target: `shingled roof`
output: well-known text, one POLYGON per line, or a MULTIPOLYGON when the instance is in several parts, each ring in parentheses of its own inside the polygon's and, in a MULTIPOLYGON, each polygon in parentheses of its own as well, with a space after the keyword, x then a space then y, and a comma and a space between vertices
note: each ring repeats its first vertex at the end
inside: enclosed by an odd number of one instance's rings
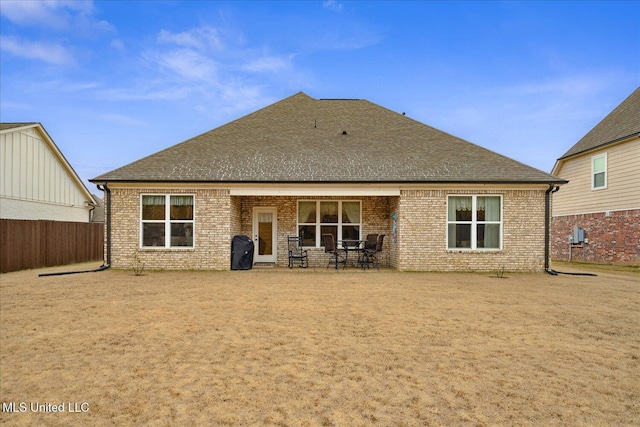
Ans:
POLYGON ((301 92, 246 116, 142 159, 92 179, 91 182, 162 182, 319 183, 349 182, 366 183, 443 183, 447 182, 552 183, 563 183, 561 179, 438 130, 365 100, 316 100, 301 92))
POLYGON ((640 88, 638 88, 627 98, 563 155, 558 159, 561 160, 603 146, 640 135, 640 88))

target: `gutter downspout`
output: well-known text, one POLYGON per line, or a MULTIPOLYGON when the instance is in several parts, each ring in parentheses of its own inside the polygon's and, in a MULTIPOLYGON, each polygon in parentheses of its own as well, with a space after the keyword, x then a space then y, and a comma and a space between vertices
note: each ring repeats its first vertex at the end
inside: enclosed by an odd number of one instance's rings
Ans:
POLYGON ((111 265, 111 224, 111 191, 108 186, 106 181, 102 186, 98 184, 97 187, 105 192, 106 212, 106 261, 106 265, 109 266, 111 265))
POLYGON ((597 274, 591 273, 571 273, 558 271, 551 269, 549 265, 550 251, 550 230, 551 208, 551 195, 561 189, 557 185, 552 183, 546 191, 545 194, 545 273, 556 276, 560 274, 580 276, 592 276, 597 277, 597 274))
MULTIPOLYGON (((108 187, 106 181, 102 186, 98 184, 97 186, 100 191, 104 189, 106 196, 106 200, 107 212, 106 210, 107 218, 107 237, 106 260, 99 268, 92 270, 72 271, 52 273, 47 273, 39 274, 39 277, 67 275, 84 273, 97 272, 103 271, 110 268, 111 260, 111 202, 110 204, 111 191, 108 187)), ((96 209, 94 204, 91 210, 96 209)))
POLYGON ((92 203, 88 203, 91 207, 89 211, 89 221, 90 223, 93 222, 93 214, 96 207, 96 204, 92 203))
POLYGON ((560 187, 553 183, 551 183, 545 193, 545 264, 544 268, 547 273, 553 275, 557 275, 557 273, 549 268, 550 248, 550 231, 551 209, 551 194, 557 192, 560 187))

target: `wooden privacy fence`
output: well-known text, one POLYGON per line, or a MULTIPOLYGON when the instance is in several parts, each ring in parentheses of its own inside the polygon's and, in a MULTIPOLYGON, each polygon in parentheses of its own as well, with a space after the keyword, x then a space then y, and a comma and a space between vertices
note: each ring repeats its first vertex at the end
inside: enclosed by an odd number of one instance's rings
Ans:
POLYGON ((1 273, 26 269, 70 264, 80 262, 103 260, 104 244, 104 223, 89 223, 67 222, 44 220, 26 220, 0 219, 0 267, 1 273))

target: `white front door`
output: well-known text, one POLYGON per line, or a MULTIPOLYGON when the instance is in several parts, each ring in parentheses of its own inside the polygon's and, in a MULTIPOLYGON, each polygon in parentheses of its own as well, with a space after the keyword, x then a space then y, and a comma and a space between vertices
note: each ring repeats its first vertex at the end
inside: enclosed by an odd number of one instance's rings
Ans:
POLYGON ((273 263, 277 263, 277 213, 276 208, 260 207, 255 207, 253 213, 253 226, 254 254, 254 263, 260 262, 273 263))

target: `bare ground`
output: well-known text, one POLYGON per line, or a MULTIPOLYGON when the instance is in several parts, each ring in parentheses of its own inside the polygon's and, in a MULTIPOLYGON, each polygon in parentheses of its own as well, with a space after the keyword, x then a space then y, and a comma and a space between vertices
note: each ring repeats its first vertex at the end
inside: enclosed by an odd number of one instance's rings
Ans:
POLYGON ((86 265, 0 275, 0 394, 3 405, 0 422, 4 426, 22 425, 165 426, 183 425, 382 426, 463 425, 610 426, 638 425, 640 418, 640 273, 600 270, 597 277, 507 273, 503 279, 487 274, 400 273, 387 271, 259 270, 231 272, 151 272, 139 277, 128 271, 107 270, 103 272, 38 278, 40 272, 94 267, 86 265), (62 404, 64 412, 45 412, 62 404))

